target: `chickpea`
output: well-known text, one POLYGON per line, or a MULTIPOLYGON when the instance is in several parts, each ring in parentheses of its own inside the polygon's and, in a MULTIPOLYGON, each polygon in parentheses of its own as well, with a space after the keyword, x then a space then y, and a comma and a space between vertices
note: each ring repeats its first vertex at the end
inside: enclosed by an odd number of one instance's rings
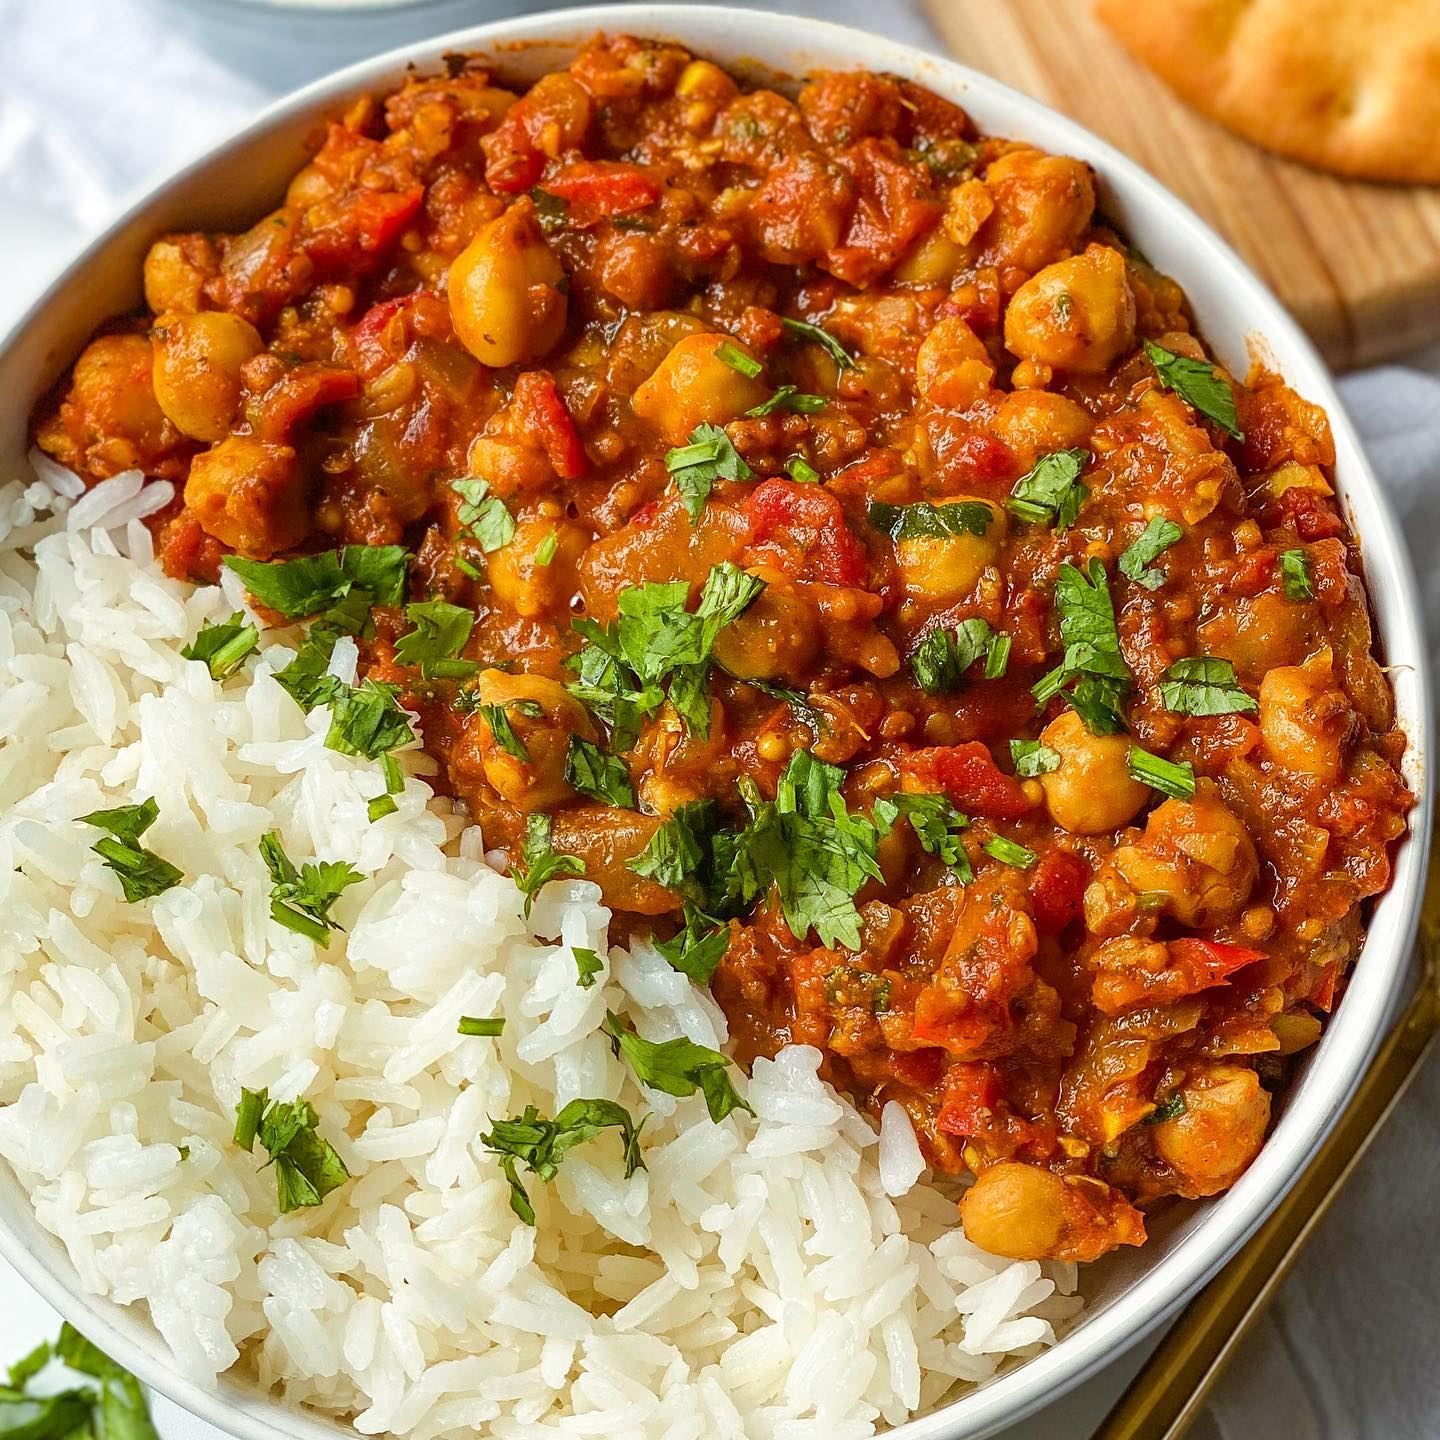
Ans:
POLYGON ((1239 1065, 1215 1064, 1186 1079, 1179 1092, 1186 1108, 1174 1118, 1154 1125, 1149 1131, 1157 1154, 1178 1173, 1181 1194, 1194 1198, 1214 1194, 1232 1186, 1262 1147, 1270 1116, 1270 1099, 1253 1069, 1239 1065))
POLYGON ((164 237, 150 245, 143 264, 143 281, 146 304, 153 314, 169 312, 188 313, 199 310, 202 303, 202 289, 206 276, 187 256, 180 237, 164 237))
POLYGON ((480 672, 474 686, 481 705, 503 705, 506 718, 530 758, 526 761, 506 750, 495 736, 483 711, 477 710, 467 723, 465 734, 457 748, 456 771, 461 778, 479 773, 502 799, 523 812, 548 809, 575 796, 565 776, 570 737, 574 732, 593 742, 597 736, 586 712, 559 681, 533 674, 512 674, 493 669, 480 672), (541 714, 526 713, 538 705, 541 714))
POLYGON ((971 496, 958 496, 936 502, 939 507, 959 503, 983 506, 989 511, 991 519, 983 535, 965 534, 944 537, 904 539, 896 541, 897 559, 908 594, 941 603, 962 599, 970 593, 985 568, 994 563, 1008 530, 1006 511, 994 502, 971 496))
POLYGON ((812 606, 780 577, 771 578, 774 572, 764 572, 768 585, 743 613, 718 633, 713 654, 723 668, 741 679, 774 679, 802 674, 811 666, 819 650, 822 638, 819 618, 812 606))
POLYGON ((1077 160, 1021 146, 1000 155, 986 170, 983 181, 994 202, 994 211, 978 237, 985 245, 988 258, 999 267, 1016 267, 1031 274, 1070 253, 1090 223, 1096 201, 1089 167, 1077 160))
POLYGON ((536 619, 561 613, 579 588, 579 565, 591 538, 585 529, 567 520, 542 515, 518 520, 513 540, 486 556, 486 572, 496 600, 522 617, 536 619), (547 561, 540 557, 553 544, 547 561))
POLYGON ((1005 1161, 986 1166, 959 1201, 961 1221, 968 1240, 993 1254, 1021 1260, 1057 1259, 1081 1262, 1094 1259, 1120 1244, 1140 1244, 1144 1238, 1143 1220, 1128 1203, 1100 1182, 1062 1176, 1028 1163, 1005 1161))
POLYGON ((709 722, 704 736, 687 728, 671 705, 666 705, 643 731, 634 749, 636 765, 646 771, 637 789, 643 810, 667 818, 678 806, 704 798, 713 783, 716 768, 725 758, 729 743, 724 706, 713 696, 709 703, 709 722))
POLYGON ((144 335, 116 334, 91 341, 76 362, 67 403, 79 407, 85 413, 86 429, 98 436, 113 437, 126 454, 116 468, 126 468, 142 456, 162 450, 168 437, 174 435, 154 394, 151 347, 144 335))
POLYGON ((1040 389, 1015 391, 1007 394, 988 422, 989 431, 1014 454, 1019 464, 1029 470, 1042 455, 1088 445, 1092 427, 1091 417, 1083 407, 1069 398, 1040 389))
POLYGON ((1276 764, 1324 783, 1333 783, 1343 769, 1345 743, 1356 727, 1356 716, 1345 693, 1335 685, 1329 652, 1302 665, 1284 666, 1266 672, 1259 688, 1259 723, 1265 752, 1276 764))
POLYGON ((1053 263, 1025 282, 1010 300, 1005 317, 1005 346, 1018 358, 1074 373, 1100 373, 1134 345, 1135 301, 1128 283, 1124 258, 1109 246, 1090 245, 1083 254, 1053 263))
POLYGON ((1058 752, 1061 758, 1058 768, 1039 777, 1049 814, 1056 824, 1073 834, 1098 834, 1125 826, 1147 802, 1149 788, 1130 777, 1127 758, 1131 743, 1127 735, 1093 735, 1077 712, 1067 709, 1041 731, 1040 742, 1058 752))
POLYGON ((928 401, 939 408, 964 410, 988 394, 995 372, 994 364, 984 344, 964 319, 957 316, 944 318, 932 329, 920 346, 916 361, 916 381, 919 392, 928 401))
POLYGON ((1183 925, 1210 928, 1230 921, 1244 908, 1258 875, 1258 860, 1252 840, 1241 821, 1221 801, 1213 781, 1201 779, 1192 800, 1168 799, 1150 813, 1141 842, 1117 848, 1110 862, 1133 892, 1164 894, 1166 907, 1183 925))
POLYGON ((675 344, 649 378, 636 388, 631 399, 634 412, 653 426, 671 445, 684 445, 692 430, 701 423, 724 425, 767 398, 767 386, 731 367, 718 353, 722 346, 729 346, 749 356, 749 351, 725 333, 703 333, 684 337, 675 344))
POLYGON ((598 805, 567 807, 554 817, 553 842, 557 851, 578 856, 585 866, 585 877, 600 886, 605 904, 613 909, 654 916, 680 910, 680 898, 671 891, 630 869, 627 862, 639 855, 662 824, 660 817, 598 805))
POLYGON ((895 268, 894 276, 900 283, 925 286, 948 285, 967 259, 967 247, 953 240, 943 226, 936 226, 917 242, 895 268))
POLYGON ((539 227, 531 200, 525 196, 483 227, 451 265, 447 284, 451 314, 457 335, 468 351, 483 363, 496 368, 536 359, 548 352, 560 339, 567 319, 567 300, 560 287, 566 275, 539 227))
POLYGON ((1282 594, 1270 591, 1253 596, 1225 597, 1209 618, 1198 627, 1197 636, 1201 653, 1231 660, 1241 681, 1250 685, 1258 684, 1273 667, 1297 664, 1311 650, 1319 619, 1314 605, 1288 601, 1282 594))
POLYGON ((312 530, 308 488, 293 447, 269 443, 250 435, 231 435, 194 457, 184 491, 185 504, 208 534, 245 556, 264 559, 301 542, 312 530))
POLYGON ((189 314, 166 313, 158 319, 152 334, 154 392, 161 409, 177 428, 194 439, 218 441, 228 434, 243 397, 241 366, 265 347, 259 333, 245 320, 226 311, 206 311, 189 314))

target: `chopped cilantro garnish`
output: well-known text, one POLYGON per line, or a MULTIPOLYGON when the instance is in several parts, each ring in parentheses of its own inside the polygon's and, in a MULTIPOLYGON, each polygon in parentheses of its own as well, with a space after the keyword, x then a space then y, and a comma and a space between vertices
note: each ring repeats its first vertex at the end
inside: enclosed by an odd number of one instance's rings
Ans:
POLYGON ((537 548, 535 554, 535 562, 538 566, 547 567, 552 563, 558 550, 559 536, 558 530, 552 528, 546 535, 537 548))
POLYGON ((716 348, 715 355, 728 367, 747 378, 756 378, 763 369, 763 364, 729 340, 724 340, 716 348))
POLYGON ((826 712, 818 706, 812 703, 806 693, 755 678, 746 678, 741 682, 789 706, 798 719, 808 727, 817 738, 829 729, 830 721, 826 712))
POLYGON ((1158 557, 1182 538, 1184 531, 1178 524, 1164 517, 1156 516, 1151 518, 1142 532, 1125 550, 1119 559, 1119 570, 1130 580, 1149 590, 1157 590, 1164 582, 1164 572, 1151 566, 1158 557))
POLYGON ((577 983, 582 988, 592 988, 603 967, 601 960, 596 951, 585 947, 573 946, 572 950, 577 970, 577 983))
POLYGON ((462 1016, 458 1022, 457 1031, 460 1035, 475 1037, 498 1037, 503 1033, 506 1021, 504 1017, 493 1018, 462 1016))
POLYGON ((396 812, 399 806, 393 797, 403 791, 404 777, 398 762, 393 755, 388 752, 381 757, 381 770, 385 789, 367 803, 367 818, 372 824, 383 817, 396 812))
POLYGON ((456 516, 466 532, 485 554, 490 554, 510 543, 515 533, 515 521, 504 501, 491 493, 488 482, 481 478, 465 477, 450 482, 450 488, 462 498, 456 516))
POLYGON ((272 877, 271 917, 282 926, 306 937, 323 947, 328 947, 330 931, 342 929, 329 913, 347 887, 365 878, 347 862, 308 862, 298 869, 287 855, 276 832, 270 831, 262 835, 259 845, 260 853, 272 877))
POLYGON ((569 209, 567 201, 562 197, 537 186, 529 191, 538 222, 545 234, 551 234, 565 226, 568 220, 569 209))
POLYGON ((828 404, 827 397, 801 392, 792 383, 778 387, 769 398, 746 412, 747 417, 761 418, 781 410, 804 414, 816 413, 828 404))
POLYGON ((1283 592, 1286 599, 1293 602, 1302 602, 1315 599, 1308 553, 1301 547, 1280 552, 1279 565, 1283 583, 1283 592))
POLYGON ((531 718, 538 718, 544 713, 537 702, 520 700, 505 703, 481 704, 477 707, 496 742, 504 752, 526 764, 531 764, 531 757, 527 748, 516 732, 506 713, 508 708, 514 708, 520 713, 531 718))
POLYGON ((1250 712, 1258 709, 1257 701, 1240 686, 1232 662, 1218 657, 1201 656, 1177 660, 1162 674, 1159 685, 1162 703, 1174 713, 1203 716, 1250 712))
POLYGON ((543 812, 533 812, 527 817, 526 832, 519 863, 511 866, 511 875, 524 897, 524 915, 529 917, 535 898, 543 887, 552 880, 581 877, 585 872, 584 862, 577 856, 556 852, 553 846, 551 817, 543 812))
POLYGON ((1037 740, 1011 739, 1010 750, 1016 774, 1022 778, 1034 778, 1054 771, 1060 766, 1061 758, 1059 752, 1037 740))
POLYGON ((303 1098, 290 1102, 269 1102, 267 1090, 242 1090, 234 1139, 239 1147, 251 1152, 256 1136, 275 1165, 278 1207, 282 1215, 300 1207, 318 1206, 328 1194, 350 1178, 347 1168, 335 1148, 318 1134, 318 1116, 312 1105, 303 1098))
POLYGON ((838 966, 825 975, 824 987, 826 1002, 837 1008, 858 1009, 877 1015, 887 1013, 891 1007, 892 981, 885 976, 853 966, 838 966))
POLYGON ((966 536, 984 537, 995 518, 991 505, 976 501, 957 501, 940 505, 922 502, 899 506, 877 502, 869 505, 868 516, 871 525, 898 542, 922 539, 950 539, 966 536))
POLYGON ((183 872, 172 864, 139 845, 140 838, 158 818, 158 804, 152 796, 141 803, 95 811, 80 817, 80 822, 110 832, 90 847, 117 877, 125 900, 130 903, 152 898, 180 883, 184 878, 183 872))
POLYGON ((1162 385, 1173 391, 1200 413, 1214 422, 1234 439, 1243 440, 1244 436, 1239 427, 1234 394, 1229 385, 1211 361, 1194 359, 1176 354, 1146 339, 1144 348, 1156 371, 1162 385))
POLYGON ((1141 1123, 1145 1125, 1154 1125, 1173 1120, 1186 1113, 1187 1106, 1183 1093, 1177 1089, 1163 1100, 1157 1100, 1155 1107, 1151 1112, 1143 1117, 1141 1123))
POLYGON ((876 833, 874 823, 849 813, 839 790, 845 776, 838 768, 814 759, 807 751, 795 751, 779 780, 774 802, 762 800, 752 781, 742 781, 742 790, 750 810, 750 825, 735 838, 728 890, 746 905, 775 887, 785 920, 795 937, 804 940, 813 928, 824 946, 842 944, 853 950, 860 947, 859 920, 853 897, 868 878, 881 878, 875 857, 876 833))
POLYGON ((1185 800, 1192 798, 1195 792, 1195 775, 1193 765, 1189 761, 1176 762, 1153 754, 1138 747, 1130 747, 1127 757, 1127 769, 1132 778, 1170 797, 1185 800))
POLYGON ((306 617, 348 597, 354 589, 366 592, 367 604, 394 605, 403 600, 409 553, 400 546, 350 546, 278 562, 263 562, 227 555, 223 563, 240 576, 250 594, 262 604, 288 618, 306 617))
POLYGON ((222 680, 236 671, 246 658, 258 645, 258 631, 255 626, 244 621, 243 612, 235 611, 226 623, 206 622, 194 639, 180 651, 183 658, 200 661, 206 664, 213 679, 222 680))
POLYGON ((1020 518, 1034 524, 1051 523, 1061 534, 1073 524, 1088 493, 1080 478, 1091 453, 1082 447, 1042 455, 1030 470, 1015 483, 1008 504, 1009 509, 1020 518))
POLYGON ((887 835, 898 819, 907 818, 924 852, 939 858, 964 884, 973 879, 973 871, 960 834, 969 825, 968 817, 956 810, 944 795, 897 792, 874 803, 873 811, 879 834, 887 835))
POLYGON ((683 501, 692 525, 698 525, 714 482, 718 479, 741 481, 752 478, 752 471, 736 450, 725 431, 716 425, 703 422, 691 432, 688 445, 671 449, 666 456, 666 466, 683 501))
POLYGON ((409 716, 397 699, 398 687, 366 680, 359 688, 345 687, 345 692, 331 701, 331 723, 325 741, 326 746, 339 752, 373 759, 416 739, 409 716))
POLYGON ((832 359, 840 371, 858 368, 855 360, 840 342, 831 334, 819 326, 785 316, 781 322, 783 327, 792 334, 820 345, 832 359))
MULTIPOLYGON (((459 656, 470 636, 476 617, 472 610, 439 599, 406 605, 406 616, 415 627, 401 636, 395 645, 395 659, 403 665, 420 665, 424 678, 437 678, 432 670, 437 662, 453 661, 459 656)), ((466 675, 479 668, 471 662, 464 662, 466 675)), ((449 673, 446 678, 464 678, 449 673)))
POLYGON ((1037 862, 1037 856, 1035 852, 1006 837, 996 836, 985 842, 982 847, 985 852, 997 860, 1009 866, 1027 870, 1037 862))
POLYGON ((98 1435, 107 1440, 158 1440, 144 1393, 136 1378, 67 1323, 63 1323, 56 1342, 42 1342, 8 1369, 8 1386, 0 1390, 0 1434, 10 1440, 91 1440, 98 1435), (28 1384, 55 1358, 71 1370, 98 1379, 100 1388, 82 1386, 31 1394, 28 1384))
POLYGON ((927 694, 937 695, 958 688, 970 667, 983 657, 986 661, 985 678, 998 678, 1004 674, 1010 649, 1010 637, 997 635, 987 621, 980 617, 970 617, 951 629, 937 627, 929 632, 911 657, 911 666, 916 682, 927 694))
POLYGON ((736 1109, 753 1110, 735 1089, 728 1074, 731 1061, 721 1053, 680 1036, 660 1043, 645 1040, 619 1015, 609 1011, 603 1030, 609 1036, 613 1053, 618 1057, 622 1054, 642 1085, 682 1098, 699 1091, 703 1094, 711 1121, 718 1123, 736 1109))
POLYGON ((656 948, 674 968, 687 976, 698 985, 707 985, 728 948, 730 932, 727 924, 705 913, 687 900, 684 906, 684 927, 668 941, 656 942, 656 948))
POLYGON ((639 854, 626 862, 629 869, 661 886, 686 896, 705 900, 710 893, 709 875, 712 857, 712 841, 717 825, 715 801, 701 800, 680 805, 660 824, 639 854))
POLYGON ((1132 681, 1121 648, 1104 565, 1093 557, 1084 572, 1068 561, 1058 567, 1054 601, 1065 651, 1062 663, 1031 688, 1038 705, 1042 706, 1055 695, 1062 694, 1094 734, 1118 733, 1126 728, 1123 709, 1132 681))
POLYGON ((802 484, 818 484, 823 482, 823 476, 802 456, 796 455, 789 458, 785 463, 786 472, 794 482, 802 484))
POLYGON ((644 1119, 638 1125, 624 1107, 613 1101, 601 1099, 577 1099, 568 1103, 552 1120, 542 1117, 534 1106, 528 1106, 520 1116, 493 1122, 490 1132, 479 1137, 485 1148, 500 1157, 501 1166, 510 1187, 510 1208, 525 1224, 535 1226, 536 1216, 528 1194, 518 1175, 518 1165, 523 1161, 529 1173, 537 1175, 542 1183, 551 1183, 569 1150, 594 1139, 606 1129, 615 1128, 621 1131, 626 1179, 645 1166, 638 1143, 644 1119))
POLYGON ((635 808, 635 794, 628 769, 618 757, 607 754, 596 745, 580 736, 572 734, 566 756, 565 769, 566 782, 579 792, 609 805, 621 808, 635 808))

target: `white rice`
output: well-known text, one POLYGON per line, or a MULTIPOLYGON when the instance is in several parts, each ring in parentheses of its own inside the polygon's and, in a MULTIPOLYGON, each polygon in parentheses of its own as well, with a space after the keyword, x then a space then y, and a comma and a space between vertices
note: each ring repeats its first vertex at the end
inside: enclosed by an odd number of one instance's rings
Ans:
MULTIPOLYGON (((202 1380, 235 1365, 286 1396, 375 1432, 431 1437, 484 1427, 491 1435, 844 1440, 873 1433, 1049 1344, 1080 1309, 1073 1266, 997 1260, 964 1239, 952 1201, 921 1181, 924 1163, 902 1107, 887 1105, 879 1130, 817 1077, 818 1052, 793 1046, 736 1081, 757 1113, 710 1124, 702 1101, 644 1092, 598 1030, 608 1008, 624 1012, 643 1035, 724 1046, 724 1014, 645 943, 606 951, 608 913, 591 883, 551 884, 524 921, 517 887, 487 864, 480 832, 425 784, 433 762, 412 750, 397 813, 368 824, 365 803, 381 789, 377 766, 324 748, 325 711, 306 717, 271 677, 292 652, 275 642, 223 684, 179 653, 205 620, 227 617, 239 592, 172 582, 157 569, 142 518, 169 499, 169 486, 120 475, 82 494, 73 476, 42 459, 37 482, 0 488, 0 1148, 89 1289, 147 1309, 177 1363, 202 1380), (614 1098, 649 1119, 641 1140, 648 1169, 625 1179, 614 1133, 571 1151, 552 1186, 528 1177, 538 1225, 517 1221, 499 1167, 478 1136, 531 1103, 548 1116, 578 1096, 614 1098), (273 1173, 230 1140, 241 1086, 307 1097, 354 1177, 320 1207, 277 1215, 273 1173), (349 859, 367 878, 344 892, 335 913, 345 928, 325 950, 273 923, 258 838, 273 827, 294 859, 349 859), (155 796, 160 816, 143 843, 185 870, 185 881, 151 901, 127 905, 77 815, 155 796), (500 1039, 459 1037, 461 1014, 505 1016, 500 1039), (594 988, 578 986, 574 946, 607 957, 594 988)), ((353 674, 354 647, 336 647, 335 670, 353 674)))

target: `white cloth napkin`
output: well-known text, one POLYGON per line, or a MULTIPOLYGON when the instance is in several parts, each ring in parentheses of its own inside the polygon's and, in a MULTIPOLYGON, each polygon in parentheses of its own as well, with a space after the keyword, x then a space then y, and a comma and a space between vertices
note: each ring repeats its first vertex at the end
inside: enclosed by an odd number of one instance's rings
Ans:
MULTIPOLYGON (((1430 1348, 1440 1329, 1440 1245, 1434 1244, 1432 1216, 1440 1189, 1440 1066, 1431 1066, 1408 1097, 1195 1429, 1200 1440, 1435 1440, 1440 1434, 1440 1397, 1430 1348)), ((272 96, 265 84, 226 65, 223 45, 207 50, 173 23, 177 12, 158 0, 0 0, 0 282, 0 324, 17 311, 80 236, 99 227, 122 196, 235 126, 272 96)), ((1440 566, 1430 565, 1440 541, 1440 355, 1347 376, 1341 388, 1396 508, 1419 569, 1434 641, 1440 638, 1440 566)), ((1010 1434, 1011 1440, 1082 1440, 1134 1367, 1134 1357, 1010 1434)), ((936 42, 914 0, 781 0, 784 9, 867 26, 922 45, 936 42)), ((0 1362, 20 1353, 53 1323, 50 1312, 0 1263, 0 1362)), ((163 1402, 156 1415, 166 1440, 219 1440, 212 1430, 163 1402)), ((505 0, 475 0, 476 21, 504 12, 505 0)), ((314 74, 330 67, 316 54, 314 74)))

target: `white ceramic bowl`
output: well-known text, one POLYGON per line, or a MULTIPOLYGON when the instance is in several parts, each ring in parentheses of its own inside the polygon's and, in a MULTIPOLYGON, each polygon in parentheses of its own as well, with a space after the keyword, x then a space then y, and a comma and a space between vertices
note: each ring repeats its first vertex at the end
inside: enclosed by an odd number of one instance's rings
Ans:
MULTIPOLYGON (((136 202, 52 287, 0 348, 0 474, 16 474, 25 461, 27 412, 102 319, 139 304, 141 261, 148 242, 165 228, 241 228, 276 202, 321 119, 356 93, 395 83, 409 64, 434 65, 445 51, 496 51, 508 72, 532 77, 567 59, 600 28, 673 38, 719 60, 799 75, 816 68, 869 68, 903 74, 963 105, 983 129, 1085 159, 1098 171, 1105 211, 1157 265, 1183 283, 1206 336, 1231 367, 1242 373, 1255 353, 1330 416, 1336 442, 1338 487, 1361 545, 1379 629, 1410 746, 1405 773, 1420 798, 1388 892, 1375 907, 1368 938, 1342 1002, 1285 1101, 1266 1147, 1238 1184, 1223 1197, 1162 1217, 1148 1246, 1091 1267, 1087 1319, 1052 1349, 952 1404, 893 1433, 908 1440, 978 1440, 1053 1400, 1151 1331, 1175 1310, 1237 1249, 1293 1180, 1341 1111, 1368 1062, 1407 980, 1431 822, 1429 775, 1430 675, 1414 578, 1385 500, 1321 361, 1274 298, 1198 218, 1124 157, 1062 116, 978 73, 872 35, 793 17, 723 8, 632 4, 564 11, 460 32, 356 66, 278 103, 237 136, 136 202)), ((154 1388, 242 1440, 333 1440, 343 1429, 231 1380, 206 1388, 179 1376, 144 1316, 86 1294, 59 1243, 40 1228, 8 1168, 0 1172, 0 1249, 48 1300, 154 1388)))

